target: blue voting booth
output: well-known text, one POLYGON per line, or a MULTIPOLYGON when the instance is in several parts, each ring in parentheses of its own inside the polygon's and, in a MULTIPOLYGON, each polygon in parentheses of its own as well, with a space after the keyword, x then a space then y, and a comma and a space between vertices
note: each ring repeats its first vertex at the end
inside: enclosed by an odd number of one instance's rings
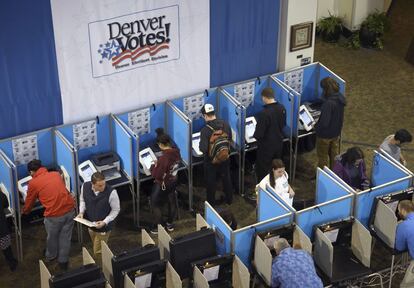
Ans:
POLYGON ((17 190, 15 186, 16 184, 14 171, 15 167, 8 157, 0 150, 0 185, 1 193, 5 194, 8 200, 9 204, 9 210, 5 213, 7 218, 11 216, 15 232, 16 242, 16 249, 19 260, 22 260, 22 246, 21 229, 20 208, 17 190))
POLYGON ((354 212, 355 218, 359 220, 367 229, 369 225, 369 221, 375 198, 379 196, 406 189, 410 187, 412 183, 412 174, 394 164, 392 161, 382 154, 374 150, 373 163, 371 177, 372 188, 356 193, 355 198, 355 208, 354 212))
POLYGON ((286 208, 282 203, 265 190, 259 189, 259 195, 258 204, 257 223, 235 230, 231 229, 220 216, 218 212, 207 202, 205 202, 205 219, 210 226, 215 229, 218 243, 217 248, 218 252, 223 254, 232 252, 236 254, 247 267, 251 267, 250 258, 252 253, 254 238, 256 233, 275 228, 292 223, 293 219, 293 213, 286 208))
MULTIPOLYGON (((64 163, 68 167, 74 167, 76 184, 76 192, 80 193, 80 188, 82 181, 78 167, 86 161, 91 160, 94 155, 109 152, 114 152, 119 158, 120 166, 119 177, 107 180, 108 184, 115 188, 125 185, 129 185, 130 190, 133 200, 133 207, 134 221, 136 217, 135 206, 135 196, 133 182, 133 167, 132 142, 131 137, 120 123, 111 115, 104 115, 78 123, 64 125, 56 127, 56 154, 60 163, 64 163), (73 150, 74 160, 70 156, 73 150)), ((75 184, 71 180, 71 185, 75 184)))
MULTIPOLYGON (((12 197, 10 203, 15 210, 15 215, 14 220, 16 223, 19 236, 17 239, 19 243, 20 247, 18 251, 22 260, 23 256, 23 250, 21 241, 22 233, 21 221, 20 202, 20 193, 18 187, 18 181, 28 176, 27 163, 34 159, 38 159, 42 161, 42 165, 49 168, 55 168, 56 163, 53 132, 52 128, 49 128, 7 139, 0 142, 0 150, 2 151, 4 167, 3 168, 13 173, 11 174, 2 175, 2 181, 12 197)), ((36 206, 32 209, 37 210, 42 208, 41 206, 36 206)))
POLYGON ((345 95, 346 82, 340 77, 334 73, 322 64, 317 62, 308 65, 277 73, 271 76, 271 79, 276 80, 276 79, 282 82, 288 87, 294 96, 293 107, 292 132, 293 136, 295 139, 295 145, 293 155, 293 171, 292 180, 295 176, 296 164, 299 139, 311 135, 315 133, 314 128, 310 131, 300 130, 298 125, 299 121, 299 106, 306 103, 314 103, 322 101, 322 94, 323 90, 320 86, 320 81, 326 77, 330 77, 334 79, 338 82, 340 91, 341 94, 345 95))

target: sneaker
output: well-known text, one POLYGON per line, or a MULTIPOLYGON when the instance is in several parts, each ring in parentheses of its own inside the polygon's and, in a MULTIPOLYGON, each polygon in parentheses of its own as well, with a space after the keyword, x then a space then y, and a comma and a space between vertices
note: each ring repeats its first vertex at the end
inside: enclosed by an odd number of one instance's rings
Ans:
POLYGON ((154 227, 150 229, 150 233, 154 235, 158 235, 158 228, 156 227, 154 227))
POLYGON ((256 201, 257 200, 257 196, 255 193, 253 194, 246 195, 246 198, 251 201, 256 201))
POLYGON ((172 223, 168 223, 167 221, 166 226, 166 228, 168 232, 173 232, 174 230, 174 225, 172 223))

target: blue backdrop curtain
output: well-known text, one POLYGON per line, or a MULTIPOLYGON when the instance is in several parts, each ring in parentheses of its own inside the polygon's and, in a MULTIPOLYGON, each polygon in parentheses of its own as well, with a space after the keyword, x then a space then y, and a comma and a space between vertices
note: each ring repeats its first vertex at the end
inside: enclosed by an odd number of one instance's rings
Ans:
POLYGON ((11 1, 2 1, 2 6, 0 10, 0 75, 0 139, 56 125, 62 123, 62 111, 56 59, 51 11, 49 0, 15 0, 11 1))
POLYGON ((276 72, 277 62, 278 40, 280 0, 210 0, 210 83, 211 87, 222 85, 276 72))

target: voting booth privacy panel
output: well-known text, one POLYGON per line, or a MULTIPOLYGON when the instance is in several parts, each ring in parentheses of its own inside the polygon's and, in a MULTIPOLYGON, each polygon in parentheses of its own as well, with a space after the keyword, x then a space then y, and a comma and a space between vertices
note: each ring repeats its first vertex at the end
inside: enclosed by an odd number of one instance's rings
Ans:
MULTIPOLYGON (((333 200, 337 199, 344 196, 351 195, 353 196, 353 193, 349 189, 349 188, 345 186, 340 182, 333 176, 324 169, 324 170, 317 168, 316 188, 315 203, 319 204, 333 200)), ((325 167, 328 171, 329 171, 329 168, 325 167)))
POLYGON ((293 127, 293 136, 297 137, 299 133, 297 127, 299 106, 306 102, 313 103, 321 100, 323 90, 320 86, 320 81, 326 77, 330 77, 336 80, 339 85, 341 94, 345 95, 345 88, 346 84, 345 81, 319 62, 316 62, 308 65, 277 73, 272 76, 273 81, 278 79, 291 89, 301 96, 299 102, 295 97, 293 110, 294 110, 292 122, 293 127))
POLYGON ((369 221, 373 207, 374 199, 379 196, 403 190, 409 188, 412 184, 412 175, 399 167, 392 162, 385 156, 375 151, 374 152, 371 178, 372 188, 359 192, 355 196, 355 207, 354 212, 355 218, 359 220, 365 227, 369 228, 369 221))
POLYGON ((266 191, 260 189, 259 193, 258 214, 257 223, 236 230, 232 230, 213 207, 209 203, 205 202, 205 218, 207 222, 216 232, 217 247, 218 252, 229 253, 233 251, 247 267, 251 267, 250 263, 254 245, 254 238, 256 233, 276 228, 293 222, 293 213, 284 207, 279 201, 266 191))

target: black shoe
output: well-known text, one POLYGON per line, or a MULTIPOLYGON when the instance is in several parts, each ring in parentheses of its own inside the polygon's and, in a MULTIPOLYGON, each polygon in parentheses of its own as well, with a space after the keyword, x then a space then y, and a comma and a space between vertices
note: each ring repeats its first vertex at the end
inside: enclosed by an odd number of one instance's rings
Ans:
POLYGON ((61 271, 67 271, 69 266, 69 263, 67 262, 59 262, 58 265, 59 263, 59 267, 61 271))
POLYGON ((158 228, 156 227, 154 227, 150 229, 150 233, 154 235, 158 235, 158 228))
POLYGON ((174 225, 172 223, 168 223, 167 221, 166 226, 166 228, 168 232, 173 232, 174 230, 174 225))

